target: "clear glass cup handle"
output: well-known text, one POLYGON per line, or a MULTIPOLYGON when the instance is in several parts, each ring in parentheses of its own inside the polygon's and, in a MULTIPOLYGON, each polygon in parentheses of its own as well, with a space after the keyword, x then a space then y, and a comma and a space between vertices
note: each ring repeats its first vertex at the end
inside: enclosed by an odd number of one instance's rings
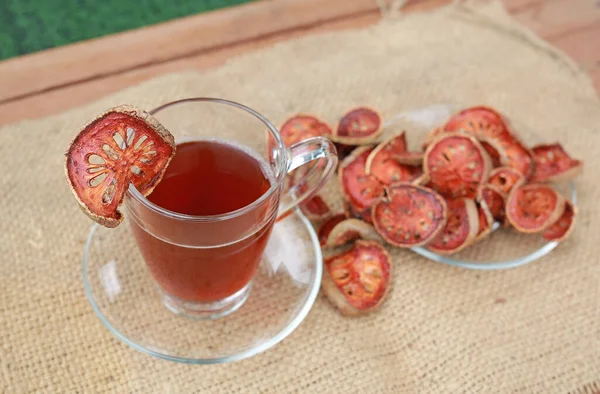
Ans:
POLYGON ((289 188, 283 191, 281 197, 278 215, 278 219, 285 217, 294 208, 299 204, 311 197, 322 188, 333 173, 338 163, 337 151, 333 143, 329 139, 321 137, 314 137, 295 144, 290 147, 288 151, 288 174, 312 161, 319 160, 306 171, 296 171, 294 178, 289 188))

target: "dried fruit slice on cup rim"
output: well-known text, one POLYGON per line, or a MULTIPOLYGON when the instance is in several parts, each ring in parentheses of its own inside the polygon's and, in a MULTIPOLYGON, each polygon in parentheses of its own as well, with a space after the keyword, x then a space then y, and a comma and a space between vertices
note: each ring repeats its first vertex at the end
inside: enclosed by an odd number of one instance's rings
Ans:
POLYGON ((423 165, 424 172, 428 177, 430 186, 444 196, 450 198, 464 197, 471 198, 475 197, 479 185, 485 183, 487 179, 492 166, 489 157, 478 141, 473 137, 463 133, 457 132, 442 135, 432 142, 426 150, 423 165))
POLYGON ((376 230, 387 242, 398 247, 408 248, 426 244, 436 237, 443 229, 447 220, 448 207, 444 198, 434 191, 426 187, 404 183, 398 183, 387 188, 387 199, 379 202, 372 208, 372 218, 376 230))
POLYGON ((371 144, 375 142, 383 132, 383 120, 379 112, 372 108, 363 106, 354 108, 347 112, 338 122, 333 132, 332 139, 336 142, 349 145, 360 145, 371 144))
POLYGON ((425 246, 430 250, 440 254, 452 254, 457 252, 472 244, 479 233, 479 213, 474 200, 465 198, 460 198, 447 201, 448 209, 448 220, 442 231, 430 242, 425 246))
POLYGON ((357 240, 351 249, 325 259, 325 266, 322 284, 322 288, 325 294, 335 307, 339 309, 342 314, 352 316, 365 314, 374 310, 382 304, 391 286, 392 272, 392 262, 390 256, 384 247, 377 242, 357 240))
POLYGON ((66 153, 65 167, 67 179, 74 194, 81 207, 90 218, 107 227, 116 227, 122 220, 122 215, 118 209, 130 184, 134 185, 139 192, 145 196, 149 195, 160 181, 171 159, 175 153, 174 137, 153 117, 145 111, 129 105, 123 105, 108 110, 98 116, 84 127, 71 143, 66 153))
POLYGON ((563 215, 565 208, 565 199, 557 192, 548 185, 540 184, 519 184, 513 188, 508 197, 505 209, 508 221, 519 231, 525 233, 535 233, 544 231, 557 221, 563 215))
POLYGON ((532 148, 535 165, 534 171, 531 180, 533 182, 557 182, 569 180, 573 178, 580 173, 583 167, 583 163, 570 157, 559 143, 554 144, 538 145, 532 148))

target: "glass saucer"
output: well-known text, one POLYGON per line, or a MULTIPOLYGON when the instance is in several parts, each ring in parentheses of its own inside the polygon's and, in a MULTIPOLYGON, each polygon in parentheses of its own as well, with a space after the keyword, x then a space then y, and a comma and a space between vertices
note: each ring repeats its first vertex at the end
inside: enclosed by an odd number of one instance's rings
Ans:
POLYGON ((157 286, 149 273, 134 241, 128 223, 124 223, 112 230, 96 225, 92 227, 85 247, 83 261, 83 278, 86 294, 93 309, 104 325, 118 338, 136 350, 167 360, 192 364, 213 364, 239 360, 250 357, 270 348, 288 336, 306 317, 318 294, 322 276, 322 255, 316 235, 310 223, 298 210, 275 225, 258 272, 253 279, 252 289, 247 300, 238 310, 224 317, 212 320, 198 320, 177 315, 170 311, 162 304, 157 286))
MULTIPOLYGON (((412 251, 430 260, 462 268, 480 270, 497 270, 513 268, 535 261, 546 255, 558 246, 558 242, 547 242, 538 234, 525 235, 508 228, 500 229, 501 225, 496 222, 493 227, 493 233, 481 241, 464 249, 458 253, 448 256, 437 254, 423 247, 412 247, 412 251), (502 255, 503 259, 493 259, 494 255, 502 255)), ((433 128, 445 123, 449 117, 463 108, 470 107, 466 105, 445 104, 436 104, 418 108, 399 113, 388 120, 385 125, 386 135, 405 130, 410 150, 421 150, 426 136, 433 128)), ((519 138, 527 145, 531 146, 542 143, 552 143, 554 140, 546 140, 526 125, 512 117, 508 117, 519 138)), ((577 192, 573 182, 552 185, 575 205, 577 204, 577 192)))

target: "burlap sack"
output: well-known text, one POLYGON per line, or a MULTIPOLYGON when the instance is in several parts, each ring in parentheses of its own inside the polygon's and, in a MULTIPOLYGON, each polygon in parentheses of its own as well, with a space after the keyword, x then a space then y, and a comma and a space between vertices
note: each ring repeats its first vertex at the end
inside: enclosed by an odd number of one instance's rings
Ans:
POLYGON ((0 169, 2 234, 0 249, 0 392, 212 392, 216 393, 351 392, 592 392, 600 388, 599 256, 600 192, 596 171, 600 166, 600 104, 589 80, 565 58, 508 18, 497 3, 473 9, 447 8, 435 13, 401 16, 364 30, 332 33, 281 44, 234 60, 218 70, 203 74, 189 73, 164 76, 61 115, 4 127, 0 131, 0 169), (126 102, 150 109, 169 100, 191 96, 220 96, 246 103, 277 123, 293 111, 311 111, 332 120, 351 105, 370 103, 388 116, 403 109, 438 102, 487 103, 523 120, 542 133, 548 141, 558 140, 586 162, 586 171, 576 182, 580 195, 580 219, 573 237, 542 260, 517 269, 494 272, 476 272, 435 264, 406 251, 395 251, 395 284, 389 299, 379 313, 357 319, 344 318, 323 298, 319 298, 305 322, 282 344, 254 358, 233 364, 206 366, 182 365, 159 360, 132 350, 110 335, 93 313, 83 294, 80 261, 90 222, 79 210, 63 179, 63 151, 79 126, 105 108, 126 102))

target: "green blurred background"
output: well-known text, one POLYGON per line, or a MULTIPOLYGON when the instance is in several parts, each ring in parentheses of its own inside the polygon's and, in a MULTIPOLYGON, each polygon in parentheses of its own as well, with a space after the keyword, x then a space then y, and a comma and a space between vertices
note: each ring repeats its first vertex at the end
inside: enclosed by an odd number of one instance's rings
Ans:
POLYGON ((0 0, 0 60, 49 48, 60 46, 78 41, 136 28, 186 16, 249 2, 253 0, 0 0))

